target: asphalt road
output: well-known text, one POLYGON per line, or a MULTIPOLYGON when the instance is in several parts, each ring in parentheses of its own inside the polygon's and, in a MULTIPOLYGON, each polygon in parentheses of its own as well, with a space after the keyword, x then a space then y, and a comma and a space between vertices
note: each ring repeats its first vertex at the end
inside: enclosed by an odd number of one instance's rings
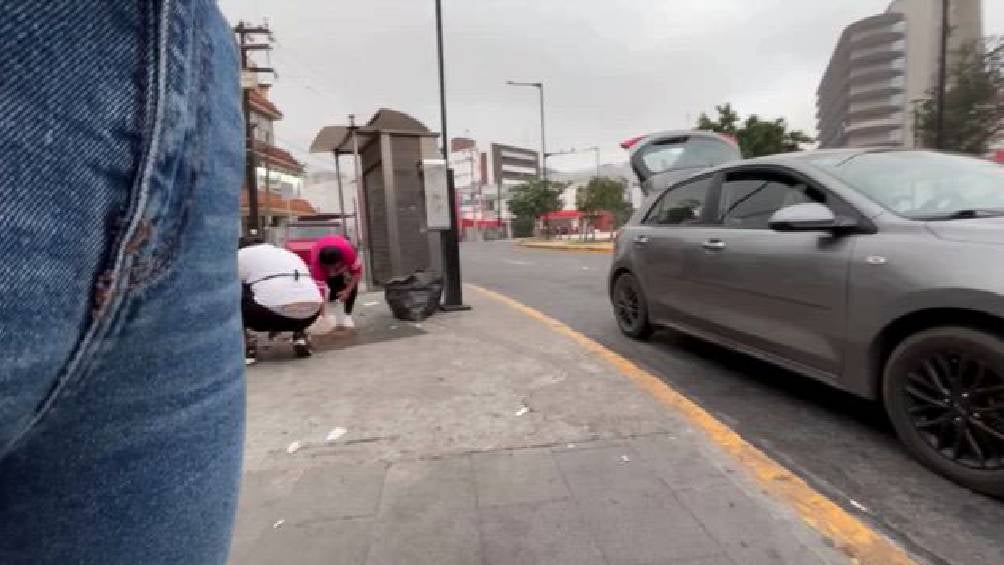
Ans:
POLYGON ((498 291, 554 317, 638 363, 708 410, 743 436, 852 512, 861 515, 927 561, 955 565, 1004 564, 1004 502, 975 494, 924 469, 904 452, 878 406, 782 369, 673 332, 659 331, 647 342, 636 342, 621 335, 611 314, 605 287, 609 255, 526 249, 504 242, 462 244, 464 281, 498 291))

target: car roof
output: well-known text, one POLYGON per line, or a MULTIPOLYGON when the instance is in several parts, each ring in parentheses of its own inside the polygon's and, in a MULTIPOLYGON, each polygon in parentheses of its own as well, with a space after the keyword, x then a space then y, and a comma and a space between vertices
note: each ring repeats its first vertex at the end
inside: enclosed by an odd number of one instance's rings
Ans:
POLYGON ((656 132, 646 135, 643 141, 651 138, 674 137, 696 137, 713 138, 735 143, 729 136, 711 131, 707 130, 665 130, 656 132))
POLYGON ((705 174, 742 166, 757 165, 779 165, 800 169, 808 167, 813 167, 810 161, 823 157, 838 157, 843 156, 848 158, 862 154, 896 152, 923 152, 923 150, 909 149, 893 147, 870 147, 868 148, 853 148, 821 149, 777 154, 734 161, 702 170, 699 174, 705 174))
POLYGON ((634 155, 637 151, 646 146, 650 143, 668 138, 680 138, 684 137, 691 138, 695 137, 707 139, 712 139, 732 145, 737 146, 735 140, 730 136, 706 130, 663 130, 633 138, 633 142, 628 150, 630 155, 634 155))

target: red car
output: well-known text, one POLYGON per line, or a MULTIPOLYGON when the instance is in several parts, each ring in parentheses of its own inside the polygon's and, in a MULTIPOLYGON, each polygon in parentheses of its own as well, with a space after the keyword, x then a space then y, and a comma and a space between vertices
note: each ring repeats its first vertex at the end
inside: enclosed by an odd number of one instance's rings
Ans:
MULTIPOLYGON (((342 221, 335 219, 324 219, 308 220, 304 219, 291 222, 286 226, 285 247, 300 256, 309 265, 310 251, 314 243, 319 239, 328 235, 343 235, 342 221)), ((355 244, 355 237, 352 229, 348 229, 347 234, 348 239, 355 244)))

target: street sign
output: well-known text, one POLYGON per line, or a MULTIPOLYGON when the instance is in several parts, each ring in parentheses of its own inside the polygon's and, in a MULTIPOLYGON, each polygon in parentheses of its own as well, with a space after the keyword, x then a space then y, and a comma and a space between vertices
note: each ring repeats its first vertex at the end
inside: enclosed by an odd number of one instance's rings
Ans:
POLYGON ((427 220, 427 227, 431 230, 447 230, 451 228, 450 209, 451 204, 449 200, 447 184, 447 165, 445 160, 439 159, 428 159, 422 161, 427 220))

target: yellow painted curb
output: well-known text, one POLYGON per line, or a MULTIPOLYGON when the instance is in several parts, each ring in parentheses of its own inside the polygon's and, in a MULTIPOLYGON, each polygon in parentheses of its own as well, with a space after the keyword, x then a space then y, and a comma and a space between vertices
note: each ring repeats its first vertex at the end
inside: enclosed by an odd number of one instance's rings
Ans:
POLYGON ((595 253, 604 253, 609 254, 613 252, 612 244, 608 246, 602 245, 582 245, 555 243, 527 241, 522 241, 517 244, 528 248, 567 251, 590 252, 595 253))
POLYGON ((852 562, 867 565, 916 565, 915 561, 900 547, 836 504, 814 489, 803 480, 743 439, 734 431, 651 373, 581 333, 537 310, 499 293, 473 285, 468 285, 476 290, 521 312, 545 324, 558 333, 564 335, 616 367, 639 387, 665 405, 676 410, 746 468, 749 473, 768 493, 790 505, 807 524, 834 542, 836 547, 851 558, 852 562))

